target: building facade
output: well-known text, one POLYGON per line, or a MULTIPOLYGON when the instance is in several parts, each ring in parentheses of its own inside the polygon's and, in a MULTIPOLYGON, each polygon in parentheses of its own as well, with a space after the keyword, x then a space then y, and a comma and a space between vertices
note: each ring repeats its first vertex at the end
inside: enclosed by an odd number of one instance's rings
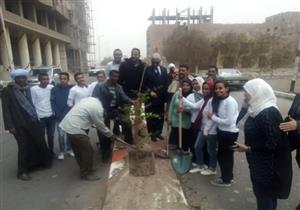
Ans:
POLYGON ((89 36, 89 24, 86 15, 87 2, 84 0, 71 1, 65 0, 0 0, 0 4, 4 21, 0 25, 0 71, 4 71, 13 66, 18 67, 47 66, 53 65, 61 67, 63 71, 85 71, 88 67, 88 63, 87 56, 89 48, 88 38, 89 36))
MULTIPOLYGON (((219 35, 233 32, 237 34, 244 34, 249 37, 256 37, 262 34, 272 35, 288 41, 291 47, 296 48, 300 33, 300 12, 286 12, 267 17, 263 23, 245 24, 225 24, 213 23, 213 12, 209 15, 203 17, 209 17, 210 22, 206 21, 200 21, 202 16, 201 11, 196 18, 200 20, 193 22, 190 17, 194 15, 188 15, 182 18, 176 15, 176 21, 170 22, 167 20, 174 20, 173 16, 163 12, 164 16, 155 16, 154 11, 148 20, 152 22, 147 31, 147 56, 151 56, 152 53, 157 52, 161 53, 163 56, 164 48, 164 41, 170 37, 174 30, 180 27, 184 27, 188 30, 193 30, 205 32, 208 37, 213 38, 219 36, 219 35)), ((223 66, 222 62, 225 55, 219 53, 217 59, 217 66, 223 66)), ((292 61, 290 65, 294 65, 292 61)))

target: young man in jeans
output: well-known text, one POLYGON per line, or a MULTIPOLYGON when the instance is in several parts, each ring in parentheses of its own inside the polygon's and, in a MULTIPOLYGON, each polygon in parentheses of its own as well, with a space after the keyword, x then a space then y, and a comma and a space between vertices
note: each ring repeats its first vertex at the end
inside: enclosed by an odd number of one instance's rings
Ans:
POLYGON ((55 128, 55 120, 50 101, 50 96, 51 90, 54 86, 49 84, 49 78, 48 74, 44 73, 40 73, 38 77, 40 84, 31 88, 31 93, 32 101, 37 113, 44 135, 46 130, 47 134, 48 147, 50 154, 53 158, 57 157, 53 150, 54 146, 54 141, 53 143, 55 128))
POLYGON ((69 142, 66 138, 66 134, 65 133, 58 125, 62 120, 68 112, 70 109, 67 103, 69 93, 72 86, 68 84, 69 80, 69 74, 66 72, 61 72, 59 75, 59 80, 60 80, 59 84, 52 88, 51 93, 51 106, 55 117, 58 134, 58 136, 60 151, 60 152, 57 158, 61 160, 64 159, 64 154, 66 153, 73 157, 74 157, 74 154, 72 150, 69 142))

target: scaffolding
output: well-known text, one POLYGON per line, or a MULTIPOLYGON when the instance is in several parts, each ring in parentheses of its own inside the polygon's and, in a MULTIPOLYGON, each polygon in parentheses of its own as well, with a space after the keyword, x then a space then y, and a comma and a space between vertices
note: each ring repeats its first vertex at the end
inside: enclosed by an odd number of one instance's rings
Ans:
POLYGON ((179 24, 183 22, 187 23, 187 25, 191 24, 212 23, 213 23, 213 17, 214 9, 212 6, 210 9, 210 14, 203 14, 203 10, 202 7, 197 11, 194 9, 192 10, 189 8, 179 11, 176 7, 176 14, 171 16, 169 10, 163 9, 161 13, 161 15, 156 15, 156 13, 155 9, 153 9, 152 14, 147 20, 152 21, 152 24, 156 24, 158 20, 158 24, 179 24))
POLYGON ((91 0, 85 0, 85 4, 86 18, 88 26, 88 46, 87 53, 88 65, 89 67, 97 65, 96 64, 96 60, 95 47, 96 47, 95 42, 94 23, 94 19, 93 14, 94 10, 92 8, 92 4, 91 0))

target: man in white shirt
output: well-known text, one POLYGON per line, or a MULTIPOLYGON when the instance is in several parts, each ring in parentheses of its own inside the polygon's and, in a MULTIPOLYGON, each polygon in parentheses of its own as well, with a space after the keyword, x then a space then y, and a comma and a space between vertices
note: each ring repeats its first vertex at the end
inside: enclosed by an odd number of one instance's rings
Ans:
POLYGON ((82 99, 88 97, 89 97, 89 89, 86 83, 84 75, 82 72, 77 72, 76 74, 75 72, 74 78, 77 84, 78 85, 76 85, 70 89, 70 90, 67 103, 69 107, 72 107, 82 99))
POLYGON ((81 179, 89 181, 93 181, 101 179, 100 177, 93 174, 93 149, 90 143, 89 138, 86 131, 94 126, 104 135, 112 140, 115 139, 114 135, 104 123, 103 112, 103 108, 101 102, 97 98, 89 97, 83 99, 72 108, 65 117, 62 121, 59 126, 66 132, 72 148, 75 155, 76 160, 80 168, 80 175, 81 179))
POLYGON ((44 73, 40 73, 38 77, 40 84, 31 88, 31 95, 33 104, 37 112, 38 118, 39 118, 42 129, 45 136, 45 130, 47 133, 47 138, 48 146, 50 154, 54 159, 56 156, 53 150, 54 144, 53 142, 55 129, 55 120, 53 112, 51 106, 50 98, 51 94, 51 90, 53 86, 49 84, 49 78, 48 74, 44 73))
POLYGON ((113 52, 113 54, 114 60, 108 63, 105 67, 105 71, 106 77, 109 77, 110 71, 113 70, 119 70, 119 67, 122 61, 122 59, 123 55, 121 50, 119 49, 115 49, 113 52))

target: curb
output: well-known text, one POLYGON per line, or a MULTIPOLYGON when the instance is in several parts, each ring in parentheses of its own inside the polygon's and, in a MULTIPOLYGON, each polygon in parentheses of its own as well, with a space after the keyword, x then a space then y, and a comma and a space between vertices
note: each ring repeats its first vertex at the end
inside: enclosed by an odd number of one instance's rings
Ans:
POLYGON ((285 98, 286 99, 293 100, 296 94, 294 93, 290 93, 279 91, 274 91, 274 94, 278 97, 285 98))

